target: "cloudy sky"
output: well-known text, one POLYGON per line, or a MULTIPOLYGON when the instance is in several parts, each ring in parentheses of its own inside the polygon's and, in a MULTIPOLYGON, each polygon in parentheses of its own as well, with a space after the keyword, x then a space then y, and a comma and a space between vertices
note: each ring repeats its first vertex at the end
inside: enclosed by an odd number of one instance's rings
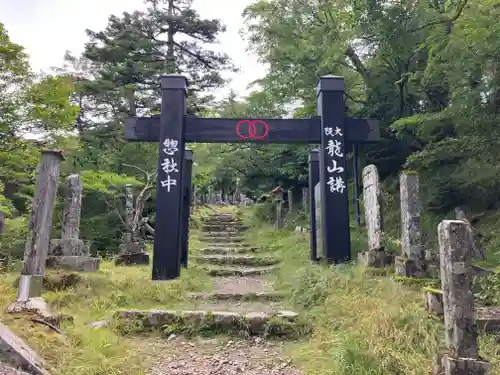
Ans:
MULTIPOLYGON (((110 14, 119 15, 125 11, 134 11, 145 7, 142 0, 0 0, 0 22, 5 25, 12 41, 25 47, 30 57, 33 68, 37 71, 42 70, 47 71, 52 67, 62 65, 62 57, 67 49, 77 55, 82 52, 84 43, 87 41, 85 29, 90 29, 96 31, 104 29, 110 14)), ((219 98, 232 88, 241 95, 245 94, 247 85, 252 81, 263 76, 265 72, 265 67, 257 62, 257 58, 245 51, 247 44, 238 33, 243 25, 241 14, 242 10, 253 0, 194 0, 194 7, 203 18, 219 18, 227 25, 227 32, 220 37, 220 43, 217 49, 228 53, 236 65, 242 69, 240 73, 228 76, 233 80, 229 87, 216 93, 219 98)))

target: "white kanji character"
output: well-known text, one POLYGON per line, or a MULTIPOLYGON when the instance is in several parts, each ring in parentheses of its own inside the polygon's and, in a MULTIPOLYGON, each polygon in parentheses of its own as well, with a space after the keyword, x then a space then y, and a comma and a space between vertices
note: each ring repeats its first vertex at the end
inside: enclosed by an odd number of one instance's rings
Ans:
POLYGON ((165 140, 163 143, 164 147, 162 151, 168 155, 173 156, 178 150, 178 141, 173 139, 165 139, 165 140))
POLYGON ((165 158, 162 164, 161 165, 163 170, 168 174, 174 172, 179 172, 177 168, 177 164, 173 158, 165 158))
POLYGON ((336 160, 332 160, 333 166, 331 167, 327 167, 327 171, 330 173, 334 173, 334 172, 338 173, 342 173, 344 170, 344 168, 340 166, 337 166, 337 162, 336 160))
POLYGON ((340 141, 336 140, 329 140, 326 149, 328 153, 330 156, 334 156, 335 155, 339 157, 343 157, 343 153, 341 149, 342 144, 341 143, 340 141))
POLYGON ((171 179, 170 175, 167 175, 167 180, 161 182, 162 187, 167 187, 167 191, 170 192, 171 190, 171 186, 176 186, 177 184, 177 180, 175 179, 171 179))
POLYGON ((332 136, 334 135, 333 130, 334 129, 330 127, 328 128, 324 128, 325 134, 327 136, 332 136))
POLYGON ((339 192, 342 194, 346 186, 342 177, 330 177, 328 181, 327 182, 327 186, 328 184, 330 188, 330 192, 334 193, 335 192, 339 192))
POLYGON ((343 134, 340 128, 338 127, 336 127, 334 132, 333 136, 340 135, 338 136, 343 136, 343 134))

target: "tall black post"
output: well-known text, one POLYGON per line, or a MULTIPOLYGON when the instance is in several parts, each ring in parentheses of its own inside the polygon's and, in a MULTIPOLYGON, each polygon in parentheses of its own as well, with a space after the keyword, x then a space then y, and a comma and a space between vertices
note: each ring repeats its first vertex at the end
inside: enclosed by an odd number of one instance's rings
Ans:
POLYGON ((350 246, 349 207, 346 166, 345 127, 344 78, 335 76, 325 76, 320 78, 317 88, 318 102, 318 113, 321 119, 320 178, 320 193, 322 204, 321 222, 324 259, 331 263, 338 263, 350 261, 351 257, 350 246))
POLYGON ((181 235, 180 209, 183 189, 181 180, 183 165, 184 149, 183 128, 186 111, 187 82, 185 77, 177 75, 167 75, 160 78, 162 94, 160 121, 160 135, 158 168, 155 234, 152 280, 170 280, 180 277, 180 255, 179 246, 181 235))
POLYGON ((188 253, 189 223, 192 188, 192 174, 193 154, 191 150, 187 149, 185 151, 182 183, 183 187, 182 211, 181 220, 181 231, 182 233, 180 246, 181 256, 181 266, 187 268, 188 262, 188 253))
POLYGON ((310 231, 310 257, 311 261, 318 261, 317 248, 316 225, 316 212, 315 191, 315 187, 319 180, 319 149, 315 149, 310 151, 308 159, 309 165, 309 182, 308 189, 309 199, 310 231))
POLYGON ((357 227, 360 227, 360 209, 359 192, 360 194, 359 185, 359 153, 358 144, 353 143, 353 168, 354 190, 354 199, 356 219, 356 223, 357 227))

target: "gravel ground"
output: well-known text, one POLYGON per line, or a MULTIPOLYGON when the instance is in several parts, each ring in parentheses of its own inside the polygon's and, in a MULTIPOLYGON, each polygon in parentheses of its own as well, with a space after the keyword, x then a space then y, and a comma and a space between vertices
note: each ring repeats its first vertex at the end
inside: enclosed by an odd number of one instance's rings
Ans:
POLYGON ((28 373, 18 370, 14 369, 6 364, 1 362, 0 363, 0 375, 29 375, 28 373))
POLYGON ((159 358, 148 375, 234 375, 238 374, 253 375, 304 375, 300 370, 291 365, 290 361, 283 356, 282 343, 269 342, 259 339, 240 341, 224 339, 216 339, 206 340, 198 339, 190 341, 172 336, 170 340, 166 343, 164 352, 159 358))
POLYGON ((272 291, 272 288, 268 282, 261 277, 224 277, 220 278, 214 278, 212 282, 213 286, 213 292, 224 293, 245 293, 243 292, 252 293, 268 292, 272 291))

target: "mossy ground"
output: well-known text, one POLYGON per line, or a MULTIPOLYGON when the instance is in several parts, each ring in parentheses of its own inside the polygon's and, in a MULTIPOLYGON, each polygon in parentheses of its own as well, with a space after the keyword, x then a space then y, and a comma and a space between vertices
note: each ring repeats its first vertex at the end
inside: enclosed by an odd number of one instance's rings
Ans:
MULTIPOLYGON (((245 220, 250 227, 247 238, 266 249, 277 253, 282 261, 281 267, 271 276, 278 290, 286 295, 287 302, 313 322, 314 333, 299 341, 286 343, 287 351, 296 364, 312 375, 390 375, 429 374, 444 338, 442 322, 425 312, 421 297, 421 286, 396 281, 390 274, 373 277, 361 267, 353 265, 335 267, 313 264, 309 261, 309 241, 306 235, 293 233, 291 229, 275 230, 258 222, 250 209, 245 211, 245 220)), ((186 297, 191 292, 210 290, 209 279, 193 267, 184 272, 179 280, 159 283, 150 280, 151 267, 116 267, 110 262, 104 262, 99 273, 81 275, 81 279, 76 285, 60 290, 45 291, 44 297, 57 311, 74 316, 74 324, 63 324, 64 337, 43 326, 4 313, 1 320, 31 344, 46 360, 53 369, 53 375, 145 375, 153 357, 163 349, 155 343, 154 332, 148 337, 125 335, 112 327, 96 328, 85 326, 87 322, 111 317, 117 309, 128 308, 146 309, 151 308, 173 308, 187 304, 186 297)), ((4 308, 15 299, 16 289, 11 285, 19 273, 0 275, 0 302, 4 308)), ((482 356, 491 360, 499 360, 497 337, 483 335, 480 339, 482 356)), ((363 251, 366 242, 362 234, 354 230, 352 234, 354 252, 363 251)), ((190 247, 195 255, 200 245, 195 236, 190 237, 190 247)), ((199 217, 211 211, 207 209, 194 215, 194 226, 199 228, 199 217)), ((500 374, 500 366, 496 364, 492 374, 500 374)), ((61 276, 51 271, 48 276, 56 279, 61 276)), ((168 332, 173 327, 164 327, 168 332)))

